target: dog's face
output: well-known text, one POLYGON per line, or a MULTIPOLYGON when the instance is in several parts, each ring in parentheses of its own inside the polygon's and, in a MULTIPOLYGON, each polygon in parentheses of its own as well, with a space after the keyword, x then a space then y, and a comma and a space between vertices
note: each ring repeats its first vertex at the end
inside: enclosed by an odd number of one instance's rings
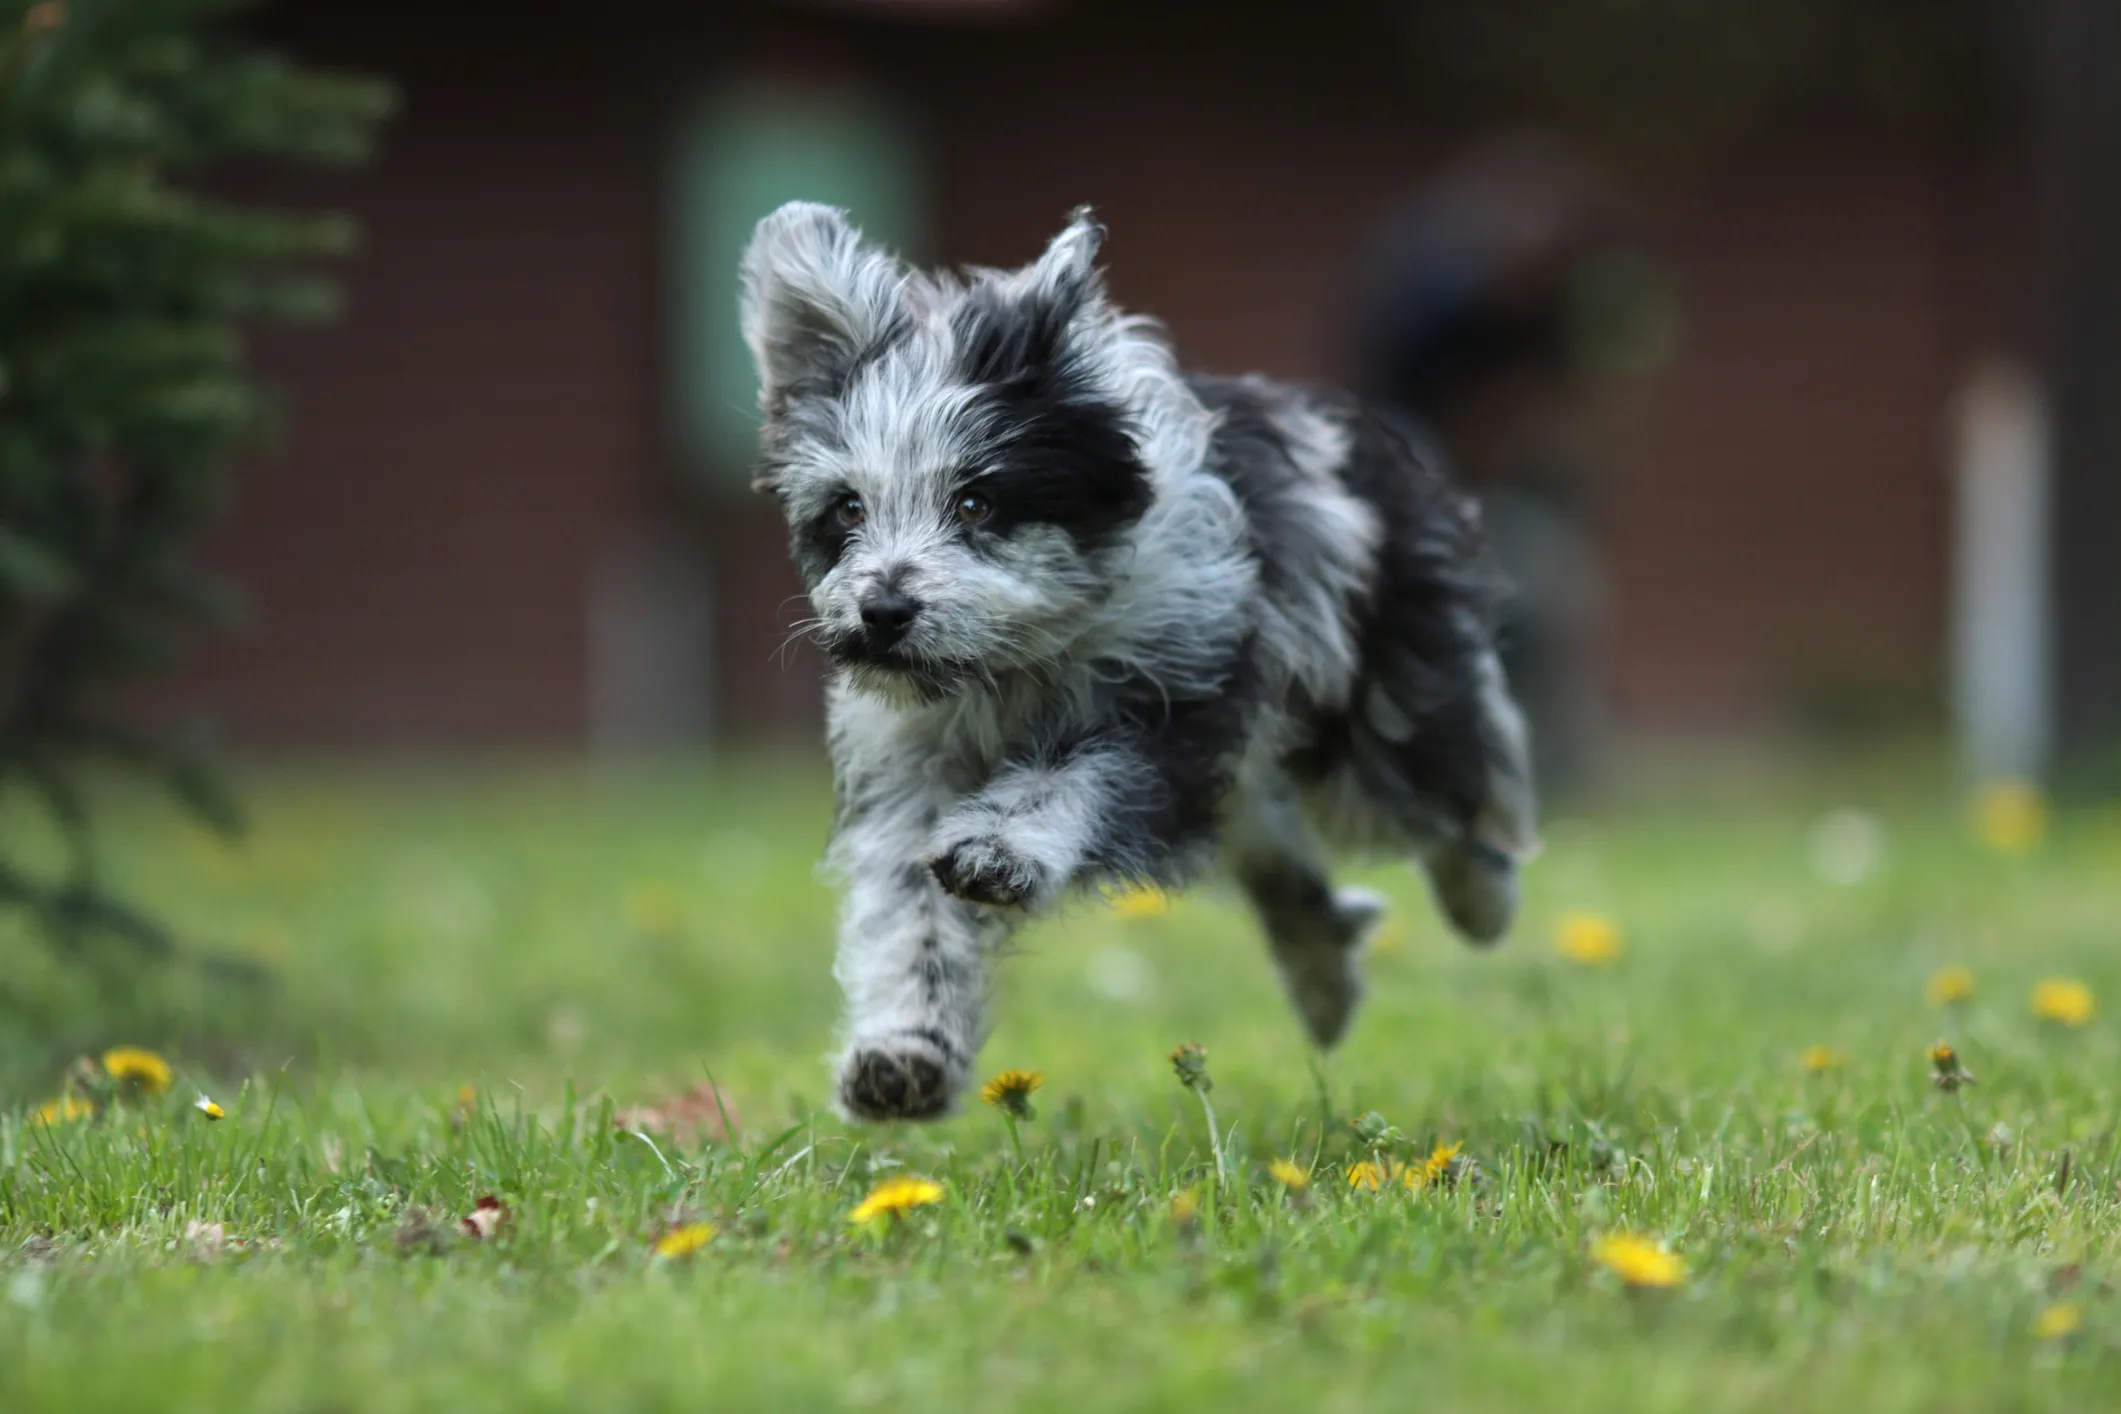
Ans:
POLYGON ((1127 399, 1121 323, 1105 303, 1093 265, 1102 230, 1082 213, 1034 264, 1012 273, 976 272, 967 282, 915 272, 864 242, 837 210, 795 202, 762 221, 742 263, 742 326, 759 371, 765 422, 759 484, 781 501, 812 608, 811 632, 860 689, 927 700, 1063 656, 1111 581, 1110 565, 1153 498, 1127 399))

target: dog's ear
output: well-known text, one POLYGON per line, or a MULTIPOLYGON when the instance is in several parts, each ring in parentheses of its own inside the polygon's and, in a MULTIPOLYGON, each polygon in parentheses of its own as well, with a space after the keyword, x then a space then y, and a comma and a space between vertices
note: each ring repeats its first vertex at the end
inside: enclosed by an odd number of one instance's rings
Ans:
POLYGON ((1006 275, 993 272, 974 286, 952 316, 960 344, 960 363, 975 383, 1031 385, 1051 377, 1072 352, 1079 352, 1089 323, 1083 316, 1103 307, 1103 288, 1095 262, 1105 231, 1084 206, 1076 210, 1069 225, 1054 238, 1039 259, 1006 275))
POLYGON ((761 220, 740 262, 740 324, 760 375, 760 407, 769 420, 778 414, 793 391, 812 386, 831 391, 865 352, 891 339, 911 318, 906 298, 907 271, 894 257, 866 243, 842 210, 809 202, 790 202, 761 220))
POLYGON ((1051 240, 1042 256, 1029 268, 1027 297, 1055 310, 1062 324, 1073 318, 1085 304, 1102 296, 1102 279, 1095 262, 1106 235, 1105 228, 1087 205, 1075 208, 1067 226, 1051 240))

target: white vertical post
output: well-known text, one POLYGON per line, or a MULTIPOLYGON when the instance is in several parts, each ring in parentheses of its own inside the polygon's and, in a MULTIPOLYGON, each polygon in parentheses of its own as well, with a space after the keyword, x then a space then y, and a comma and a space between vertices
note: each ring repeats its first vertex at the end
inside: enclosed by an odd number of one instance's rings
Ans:
POLYGON ((1953 711, 1961 765, 1972 777, 2038 776, 2047 764, 2052 742, 2049 600, 2049 437, 2043 393, 2028 371, 2013 362, 1997 360, 1981 367, 1960 395, 1957 411, 1955 551, 1952 564, 1953 711))

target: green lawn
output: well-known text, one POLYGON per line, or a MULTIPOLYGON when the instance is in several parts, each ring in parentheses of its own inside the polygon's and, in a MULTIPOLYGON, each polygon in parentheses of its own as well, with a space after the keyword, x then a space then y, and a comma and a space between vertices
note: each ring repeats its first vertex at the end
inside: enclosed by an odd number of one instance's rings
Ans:
POLYGON ((1361 871, 1399 902, 1351 1043, 1314 1066, 1237 903, 1211 888, 1146 918, 1086 907, 1034 931, 1004 970, 998 1024, 981 1065, 1045 1073, 1019 1152, 1001 1115, 981 1106, 931 1129, 852 1131, 825 1116, 833 895, 812 876, 830 794, 811 770, 673 768, 619 780, 546 769, 269 773, 250 783, 259 829, 241 850, 198 840, 148 807, 124 808, 111 834, 111 873, 209 948, 265 963, 269 982, 221 965, 169 974, 57 968, 14 920, 0 921, 0 1411, 726 1408, 1920 1411, 2121 1407, 2121 1046, 2107 1010, 2075 1029, 2035 1019, 2027 995, 2041 978, 2068 975, 2121 1004, 2121 816, 2071 814, 2026 858, 1983 850, 1944 793, 1868 776, 1731 791, 1688 789, 1552 823, 1522 928, 1499 954, 1469 953, 1443 935, 1405 869, 1361 871), (168 1096, 78 1123, 33 1123, 73 1059, 125 1042, 155 1048, 179 1071, 168 1096), (1415 1159, 1451 1141, 1475 1162, 1454 1185, 1351 1189, 1355 1117, 1376 1111, 1415 1159), (611 1107, 663 1101, 712 1073, 737 1120, 736 1142, 621 1133, 611 1107), (1595 1239, 1622 1231, 1667 1244, 1689 1268, 1677 1289, 1631 1292, 1591 1257, 1595 1239), (879 1179, 910 1173, 937 1179, 945 1196, 894 1225, 854 1227, 847 1215, 879 1179), (1612 919, 1626 944, 1610 967, 1571 963, 1552 940, 1571 910, 1612 919), (1206 1047, 1226 1178, 1167 1054, 1183 1041, 1206 1047), (1928 1049, 1949 1038, 1980 1083, 1951 1095, 1930 1084, 1928 1049), (505 1200, 511 1219, 485 1242, 452 1235, 481 1194, 505 1200), (653 1240, 691 1218, 719 1229, 692 1257, 656 1258, 653 1240), (1947 964, 1972 969, 1973 998, 1940 1010, 1924 986, 1947 964), (1817 823, 1850 803, 1883 819, 1882 855, 1860 822, 1817 823), (1294 1197, 1266 1169, 1284 1156, 1314 1175, 1294 1197), (1808 1071, 1806 1048, 1830 1047, 1840 1064, 1808 1071), (217 1123, 190 1107, 201 1091, 227 1110, 217 1123))

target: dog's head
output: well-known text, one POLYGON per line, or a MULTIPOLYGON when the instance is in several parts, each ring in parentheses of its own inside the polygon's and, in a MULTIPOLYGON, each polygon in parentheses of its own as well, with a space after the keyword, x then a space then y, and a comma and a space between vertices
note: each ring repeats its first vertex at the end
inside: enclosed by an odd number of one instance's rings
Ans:
POLYGON ((862 689, 930 698, 1062 658, 1112 584, 1112 564, 1156 496, 1143 431, 1160 420, 1151 387, 1184 397, 1161 344, 1108 306, 1094 262, 1104 232, 1083 210, 1032 264, 1014 272, 972 271, 962 280, 915 271, 867 243, 836 209, 793 202, 762 220, 742 261, 741 325, 758 367, 764 423, 759 483, 783 505, 814 616, 810 628, 831 657, 862 689))

